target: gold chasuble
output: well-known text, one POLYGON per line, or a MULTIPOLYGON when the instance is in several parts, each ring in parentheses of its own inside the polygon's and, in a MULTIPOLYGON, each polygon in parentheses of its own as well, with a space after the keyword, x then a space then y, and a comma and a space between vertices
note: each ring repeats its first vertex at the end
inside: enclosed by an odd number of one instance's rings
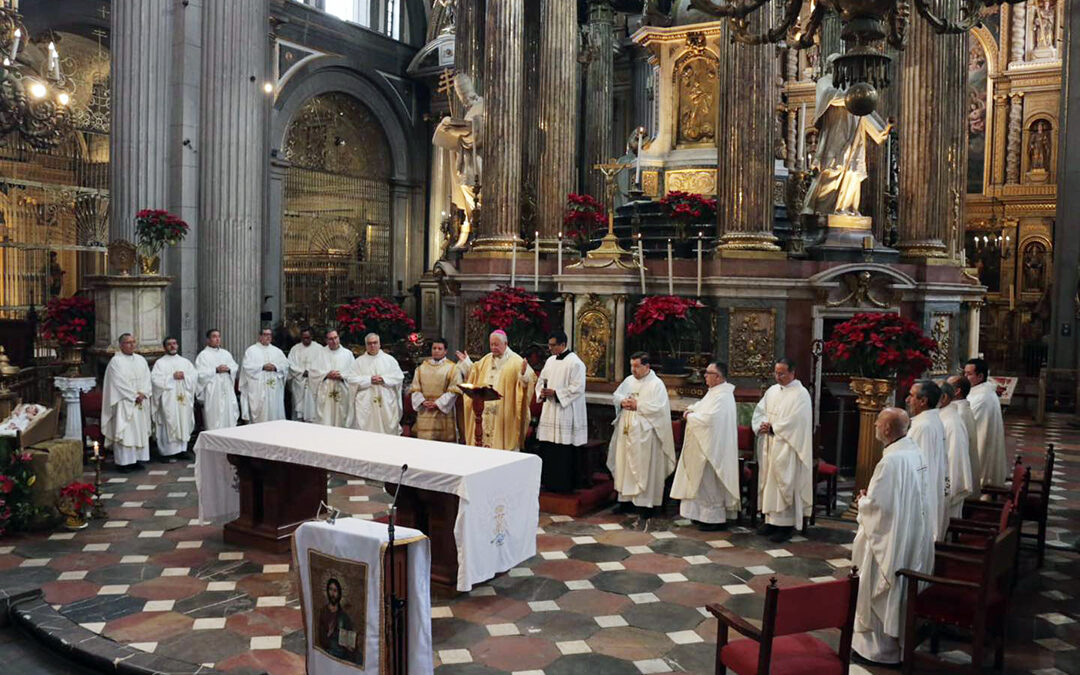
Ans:
POLYGON ((451 442, 457 442, 457 429, 455 415, 455 406, 456 398, 461 392, 458 386, 462 380, 458 365, 445 358, 437 363, 430 359, 425 361, 416 369, 410 390, 413 406, 416 412, 415 432, 417 437, 423 439, 451 442), (425 401, 435 402, 437 408, 429 410, 423 409, 421 404, 425 401))
MULTIPOLYGON (((531 367, 526 369, 525 375, 520 374, 524 359, 507 347, 502 357, 497 359, 490 353, 486 355, 469 370, 465 381, 476 386, 492 386, 503 397, 499 400, 486 402, 483 413, 484 446, 492 448, 517 451, 522 448, 530 420, 530 398, 536 377, 531 367)), ((472 400, 464 396, 464 420, 466 444, 475 446, 475 413, 472 400)))

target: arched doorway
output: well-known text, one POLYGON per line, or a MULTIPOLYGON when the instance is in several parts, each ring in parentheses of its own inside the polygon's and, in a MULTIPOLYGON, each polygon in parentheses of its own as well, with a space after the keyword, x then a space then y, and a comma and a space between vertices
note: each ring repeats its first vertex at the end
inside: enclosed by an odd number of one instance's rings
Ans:
POLYGON ((286 131, 283 153, 290 164, 284 179, 283 212, 284 317, 286 324, 325 327, 332 324, 336 307, 354 296, 390 295, 391 291, 391 214, 390 181, 393 165, 389 144, 381 125, 366 106, 345 93, 333 92, 311 98, 297 112, 286 131))

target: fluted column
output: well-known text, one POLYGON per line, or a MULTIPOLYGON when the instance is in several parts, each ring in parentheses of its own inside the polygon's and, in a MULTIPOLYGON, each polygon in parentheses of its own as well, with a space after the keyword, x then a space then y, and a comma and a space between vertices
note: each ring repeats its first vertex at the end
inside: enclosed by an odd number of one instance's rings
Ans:
POLYGON ((478 93, 483 93, 484 37, 485 0, 457 0, 455 8, 455 69, 457 73, 469 75, 476 85, 478 93))
POLYGON ((1014 184, 1020 182, 1021 152, 1023 125, 1023 92, 1015 92, 1009 95, 1009 109, 1007 125, 1006 148, 1006 182, 1014 184))
POLYGON ((112 113, 110 125, 110 185, 111 193, 110 238, 135 241, 134 214, 145 208, 168 209, 168 141, 172 100, 170 93, 171 52, 174 3, 169 0, 115 0, 111 7, 111 57, 112 113))
MULTIPOLYGON (((721 92, 739 92, 739 95, 721 96, 719 105, 717 183, 718 231, 722 233, 717 250, 754 250, 777 251, 776 237, 772 234, 773 220, 772 187, 774 170, 773 121, 777 95, 777 61, 772 46, 751 46, 734 43, 725 38, 718 42, 720 61, 718 83, 721 92)), ((767 5, 751 18, 751 32, 760 30, 764 22, 770 20, 771 6, 767 5)))
POLYGON ((482 180, 482 212, 475 250, 508 250, 514 241, 519 240, 521 201, 523 124, 521 114, 523 83, 524 0, 499 0, 488 5, 485 29, 485 97, 484 164, 482 180))
POLYGON ((525 2, 523 43, 524 63, 524 86, 521 98, 521 114, 523 122, 523 172, 521 200, 522 204, 522 229, 526 234, 540 231, 538 208, 539 202, 539 175, 542 171, 541 158, 541 136, 542 132, 539 103, 540 99, 539 81, 542 58, 540 51, 541 35, 544 29, 541 22, 541 2, 525 2))
POLYGON ((204 4, 202 30, 203 56, 201 114, 199 228, 199 334, 212 327, 222 330, 223 345, 239 358, 245 347, 254 342, 260 325, 261 297, 261 263, 265 164, 264 135, 267 100, 261 89, 268 68, 267 3, 263 0, 234 0, 204 4))
POLYGON ((539 87, 539 139, 541 151, 538 191, 538 228, 542 239, 551 242, 562 228, 562 218, 567 196, 573 189, 577 110, 576 60, 577 44, 576 0, 541 0, 541 19, 539 87))
POLYGON ((589 57, 585 75, 585 149, 584 184, 589 194, 601 201, 605 200, 605 179, 593 166, 610 160, 615 153, 612 146, 614 70, 613 66, 614 30, 614 11, 608 0, 592 0, 589 5, 587 48, 589 57))

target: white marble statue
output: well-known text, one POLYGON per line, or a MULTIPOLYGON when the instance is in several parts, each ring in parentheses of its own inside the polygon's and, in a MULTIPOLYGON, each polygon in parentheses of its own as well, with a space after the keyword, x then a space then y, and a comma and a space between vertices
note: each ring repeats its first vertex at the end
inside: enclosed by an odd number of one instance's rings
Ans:
POLYGON ((460 108, 441 120, 434 133, 433 144, 452 153, 454 164, 452 202, 466 213, 466 225, 471 224, 478 199, 476 188, 481 182, 482 172, 482 160, 481 156, 484 112, 484 100, 476 91, 471 78, 465 74, 457 74, 454 78, 454 85, 460 108))

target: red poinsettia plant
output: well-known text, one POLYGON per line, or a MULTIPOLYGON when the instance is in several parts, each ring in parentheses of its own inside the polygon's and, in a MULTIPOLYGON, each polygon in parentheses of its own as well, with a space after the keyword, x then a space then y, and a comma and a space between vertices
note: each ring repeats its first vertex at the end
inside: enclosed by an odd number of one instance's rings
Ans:
POLYGON ((570 193, 567 197, 567 202, 563 220, 564 236, 579 248, 585 247, 595 231, 605 226, 607 219, 604 206, 589 194, 570 193))
POLYGON ((82 514, 92 506, 95 493, 95 487, 92 483, 77 482, 73 482, 61 489, 60 494, 60 498, 61 502, 66 502, 74 513, 78 514, 82 514))
POLYGON ((716 199, 707 198, 699 194, 676 191, 672 191, 663 197, 660 202, 668 216, 679 222, 686 224, 711 222, 716 218, 717 203, 716 199))
POLYGON ((912 380, 932 366, 931 354, 938 349, 937 342, 925 336, 918 324, 893 313, 861 313, 834 327, 830 339, 824 343, 825 353, 840 369, 866 378, 889 379, 899 376, 903 383, 912 380))
POLYGON ((55 297, 49 300, 46 306, 45 317, 41 325, 41 336, 48 340, 53 340, 62 345, 74 345, 80 342, 90 342, 93 337, 95 309, 93 300, 88 297, 75 295, 69 298, 61 298, 55 297))
POLYGON ((689 332, 697 333, 697 326, 693 320, 693 312, 704 307, 702 303, 694 299, 668 295, 645 297, 638 305, 632 320, 627 326, 627 336, 640 338, 643 344, 654 349, 662 349, 671 358, 677 356, 679 337, 689 332))
POLYGON ((154 209, 143 209, 136 214, 136 235, 139 248, 151 253, 155 253, 163 249, 165 245, 175 245, 184 239, 190 229, 187 223, 178 217, 164 210, 154 209))
POLYGON ((514 349, 519 350, 532 343, 541 340, 548 329, 548 316, 539 297, 519 287, 499 286, 493 291, 482 297, 470 317, 493 330, 500 329, 507 333, 509 343, 514 349))
POLYGON ((400 306, 382 297, 358 297, 352 299, 349 303, 339 306, 336 315, 338 329, 344 342, 362 342, 365 335, 373 332, 379 334, 382 344, 386 345, 399 341, 415 331, 416 327, 413 319, 407 315, 400 306))

